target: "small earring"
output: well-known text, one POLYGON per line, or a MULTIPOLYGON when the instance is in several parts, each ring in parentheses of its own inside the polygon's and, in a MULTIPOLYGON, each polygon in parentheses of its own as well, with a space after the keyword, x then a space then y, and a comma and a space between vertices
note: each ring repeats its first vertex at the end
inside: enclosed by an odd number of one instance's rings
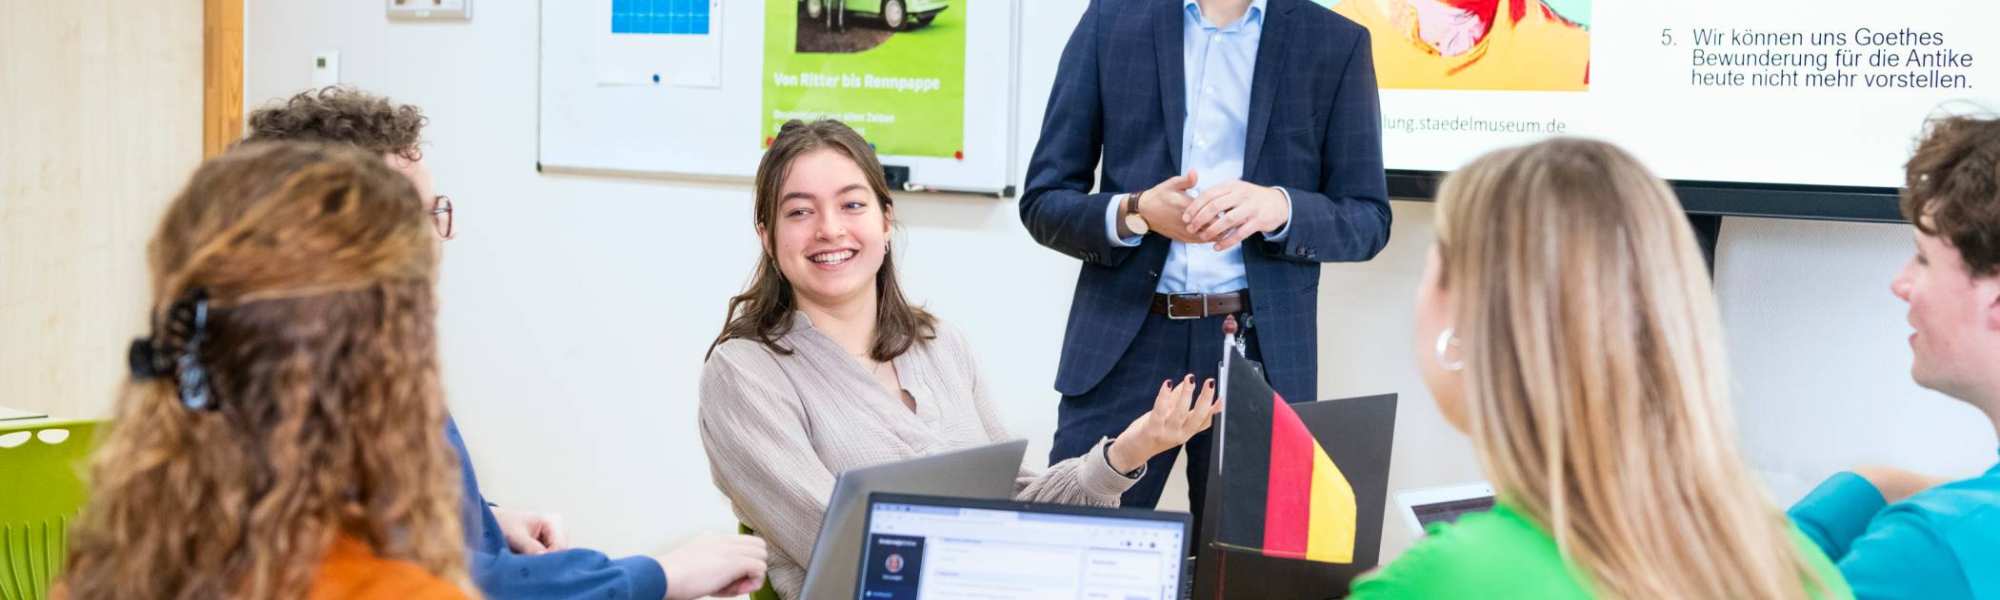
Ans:
POLYGON ((1448 356, 1450 351, 1460 346, 1460 342, 1455 336, 1454 328, 1448 327, 1441 332, 1436 341, 1434 350, 1435 356, 1441 367, 1447 371, 1456 372, 1462 370, 1465 366, 1463 360, 1453 360, 1448 356))

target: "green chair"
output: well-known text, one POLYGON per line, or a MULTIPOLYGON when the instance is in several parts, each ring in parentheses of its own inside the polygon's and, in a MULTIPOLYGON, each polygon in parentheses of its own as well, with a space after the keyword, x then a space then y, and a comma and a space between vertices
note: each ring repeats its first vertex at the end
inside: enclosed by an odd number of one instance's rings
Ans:
MULTIPOLYGON (((772 586, 767 573, 765 585, 760 589, 748 595, 750 600, 780 600, 780 597, 772 586)), ((744 524, 739 523, 738 533, 745 535, 756 535, 756 532, 744 524)))
POLYGON ((51 584, 67 555, 67 529, 87 497, 81 474, 97 425, 95 421, 41 419, 11 423, 0 420, 0 491, 0 534, 0 600, 42 600, 48 596, 51 584))

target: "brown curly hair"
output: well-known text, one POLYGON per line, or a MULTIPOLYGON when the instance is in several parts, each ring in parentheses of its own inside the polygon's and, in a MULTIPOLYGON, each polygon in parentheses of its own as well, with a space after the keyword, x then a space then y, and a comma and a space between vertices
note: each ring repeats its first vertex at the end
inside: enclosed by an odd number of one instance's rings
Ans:
POLYGON ((412 563, 472 594, 463 554, 456 459, 442 434, 446 415, 439 383, 433 288, 439 249, 410 182, 375 156, 350 147, 292 143, 244 144, 202 165, 170 206, 148 249, 154 287, 150 313, 159 324, 175 301, 198 289, 209 297, 207 337, 196 356, 209 374, 215 409, 191 410, 181 403, 173 377, 131 379, 125 386, 108 433, 91 461, 89 500, 72 532, 65 584, 70 598, 288 598, 305 596, 328 546, 340 535, 362 541, 384 558, 412 563))
POLYGON ((249 131, 244 143, 271 141, 313 141, 356 145, 379 155, 395 154, 410 160, 421 159, 421 131, 428 121, 419 108, 393 103, 385 98, 347 87, 330 86, 299 93, 283 101, 254 111, 249 115, 249 131))
POLYGON ((1959 250, 1972 276, 1989 276, 2000 272, 2000 119, 1965 116, 1952 116, 1932 120, 1912 157, 1906 165, 1906 183, 1900 203, 1902 215, 1925 234, 1942 238, 1959 250))

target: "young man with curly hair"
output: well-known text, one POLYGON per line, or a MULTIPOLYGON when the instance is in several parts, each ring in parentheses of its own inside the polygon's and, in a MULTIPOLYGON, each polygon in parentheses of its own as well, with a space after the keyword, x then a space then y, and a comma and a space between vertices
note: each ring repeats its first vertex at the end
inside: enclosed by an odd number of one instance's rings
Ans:
MULTIPOLYGON (((1891 283, 1891 292, 1908 305, 1907 320, 1914 332, 1908 339, 1914 356, 1910 375, 1920 385, 1974 406, 2000 429, 2000 324, 2000 119, 1948 117, 1933 122, 1907 165, 1901 212, 1914 225, 1915 255, 1891 283)), ((1951 482, 1890 467, 1861 467, 1831 477, 1790 510, 1793 520, 1836 562, 1858 598, 2000 598, 2000 465, 1979 476, 1951 482)))
MULTIPOLYGON (((468 546, 467 563, 475 583, 490 598, 688 599, 714 595, 736 596, 761 587, 767 555, 762 539, 737 535, 713 537, 691 542, 660 558, 637 556, 614 559, 598 551, 571 547, 559 522, 548 515, 496 506, 481 496, 472 462, 456 424, 447 417, 445 432, 459 459, 464 489, 462 515, 468 546)), ((384 157, 388 164, 411 179, 433 217, 439 238, 453 237, 450 201, 433 191, 432 179, 419 145, 426 120, 420 109, 349 88, 331 87, 301 93, 251 113, 246 142, 273 140, 314 141, 357 146, 384 157)))

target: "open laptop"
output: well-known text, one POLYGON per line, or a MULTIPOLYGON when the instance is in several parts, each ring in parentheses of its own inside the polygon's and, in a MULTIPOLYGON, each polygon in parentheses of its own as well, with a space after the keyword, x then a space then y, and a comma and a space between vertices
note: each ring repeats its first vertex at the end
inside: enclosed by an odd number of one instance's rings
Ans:
POLYGON ((1148 600, 1180 600, 1189 585, 1183 567, 1191 539, 1191 518, 1185 513, 878 493, 870 496, 865 541, 856 570, 858 580, 849 597, 870 600, 936 600, 974 598, 1038 598, 1148 600))
POLYGON ((836 481, 809 563, 801 597, 810 599, 843 597, 851 593, 855 586, 853 566, 860 548, 869 494, 876 492, 929 494, 975 498, 1006 499, 1012 496, 1027 444, 1025 439, 947 452, 904 461, 854 469, 841 473, 836 481))
POLYGON ((1398 502, 1402 507, 1402 514, 1405 525, 1414 537, 1424 537, 1432 524, 1451 523, 1468 514, 1491 510, 1495 504, 1495 495, 1490 485, 1484 482, 1401 491, 1397 495, 1398 502))

